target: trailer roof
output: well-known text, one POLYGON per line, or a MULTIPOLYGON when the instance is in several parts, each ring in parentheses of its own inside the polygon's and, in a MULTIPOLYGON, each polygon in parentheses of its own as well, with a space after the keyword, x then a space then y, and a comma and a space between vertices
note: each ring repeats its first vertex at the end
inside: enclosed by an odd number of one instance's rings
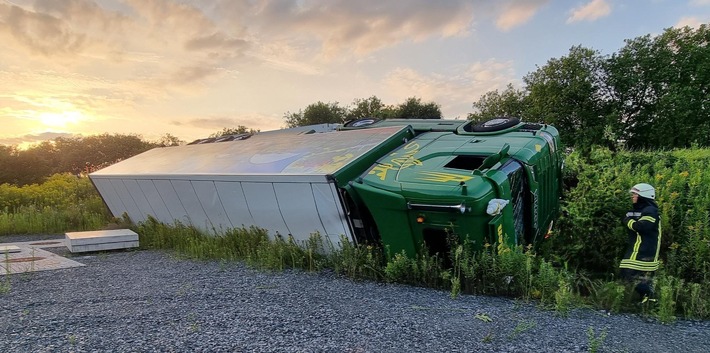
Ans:
POLYGON ((391 137, 407 127, 395 126, 360 130, 302 134, 257 134, 245 140, 156 148, 130 158, 90 174, 94 177, 130 176, 139 177, 187 177, 197 175, 222 175, 227 176, 250 175, 284 175, 327 176, 346 168, 349 164, 386 141, 391 137))

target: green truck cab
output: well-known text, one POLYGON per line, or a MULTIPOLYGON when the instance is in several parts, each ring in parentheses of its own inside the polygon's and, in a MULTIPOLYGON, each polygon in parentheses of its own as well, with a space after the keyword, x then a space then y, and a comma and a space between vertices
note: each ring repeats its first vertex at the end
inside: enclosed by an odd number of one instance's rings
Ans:
POLYGON ((524 123, 515 118, 499 118, 480 123, 455 120, 385 120, 362 126, 347 127, 343 129, 358 129, 402 125, 410 126, 415 136, 381 158, 357 178, 342 188, 354 220, 355 235, 366 241, 380 241, 391 254, 403 252, 409 255, 417 254, 425 246, 432 253, 448 251, 452 236, 460 243, 467 241, 477 250, 488 244, 505 244, 512 246, 537 243, 549 232, 558 213, 563 161, 558 130, 549 125, 524 123))

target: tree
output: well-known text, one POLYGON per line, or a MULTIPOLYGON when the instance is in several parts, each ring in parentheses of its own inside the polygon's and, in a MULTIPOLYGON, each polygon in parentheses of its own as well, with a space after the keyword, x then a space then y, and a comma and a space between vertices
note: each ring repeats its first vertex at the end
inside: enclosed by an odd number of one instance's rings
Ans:
POLYGON ((442 119, 442 114, 439 105, 433 102, 426 103, 422 103, 420 98, 414 97, 410 97, 403 103, 397 106, 392 114, 391 118, 406 119, 442 119))
POLYGON ((7 183, 13 184, 17 184, 19 175, 18 172, 18 150, 16 146, 10 146, 0 145, 0 184, 7 183))
POLYGON ((603 67, 604 59, 597 51, 579 46, 571 47, 568 56, 550 59, 545 65, 530 73, 523 78, 528 93, 524 100, 527 120, 552 124, 559 129, 564 142, 569 145, 575 145, 579 147, 590 146, 594 144, 610 145, 615 142, 606 134, 609 129, 609 107, 603 67))
POLYGON ((495 117, 501 117, 505 116, 514 117, 524 117, 526 106, 524 100, 526 95, 525 91, 515 89, 510 82, 502 93, 497 90, 490 91, 481 96, 478 101, 473 103, 474 113, 469 113, 467 119, 478 122, 488 120, 495 117))
POLYGON ((162 147, 177 146, 184 144, 186 142, 183 140, 181 140, 177 137, 169 133, 165 133, 157 142, 157 145, 162 147))
POLYGON ((355 99, 353 102, 354 108, 348 110, 346 116, 346 120, 351 120, 368 118, 387 119, 388 108, 379 98, 374 95, 366 99, 355 99))
POLYGON ((666 148, 685 147, 695 144, 706 146, 710 144, 710 107, 708 103, 710 95, 710 27, 705 24, 694 30, 688 27, 667 29, 660 35, 654 37, 647 35, 626 41, 626 45, 609 59, 607 66, 615 116, 618 122, 617 134, 625 139, 628 146, 632 148, 666 148))
POLYGON ((284 116, 286 123, 289 128, 310 125, 326 123, 343 123, 346 115, 346 108, 340 107, 338 102, 334 102, 324 103, 320 101, 316 103, 308 105, 304 110, 300 110, 296 113, 287 112, 284 116))
POLYGON ((14 183, 23 185, 36 183, 40 183, 48 176, 55 173, 60 162, 61 154, 53 141, 44 141, 25 150, 19 151, 17 161, 15 165, 15 174, 14 183))
POLYGON ((84 137, 58 138, 53 141, 60 157, 59 164, 55 168, 52 173, 70 172, 75 174, 95 170, 110 165, 148 150, 159 146, 159 144, 145 141, 139 135, 107 134, 102 134, 84 137))
POLYGON ((247 133, 252 134, 259 132, 259 130, 252 129, 242 125, 239 125, 235 128, 228 128, 226 127, 222 129, 222 130, 215 133, 209 135, 210 138, 220 137, 223 136, 243 134, 247 133))

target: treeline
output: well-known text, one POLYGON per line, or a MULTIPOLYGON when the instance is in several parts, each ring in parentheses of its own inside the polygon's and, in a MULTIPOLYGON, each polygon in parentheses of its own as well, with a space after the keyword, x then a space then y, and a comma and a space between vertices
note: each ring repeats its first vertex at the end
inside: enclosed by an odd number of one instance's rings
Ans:
POLYGON ((420 98, 416 97, 407 98, 403 103, 396 105, 386 105, 376 95, 365 99, 354 99, 351 105, 342 106, 337 102, 319 102, 311 104, 297 112, 288 112, 283 116, 288 127, 293 127, 325 123, 342 123, 348 121, 366 118, 387 119, 442 119, 440 105, 434 102, 422 102, 420 98))
POLYGON ((40 143, 25 149, 21 149, 16 146, 6 146, 0 145, 0 184, 28 185, 42 182, 49 176, 60 173, 85 174, 148 150, 155 147, 176 145, 183 142, 168 133, 158 141, 153 142, 144 140, 139 135, 105 134, 86 137, 62 137, 40 143))
POLYGON ((710 27, 705 24, 697 28, 671 28, 656 36, 647 35, 628 40, 623 48, 610 55, 601 55, 598 51, 580 46, 573 47, 566 56, 551 59, 543 66, 523 77, 524 87, 519 90, 510 85, 504 90, 488 92, 472 105, 476 112, 469 115, 469 119, 480 120, 503 115, 521 116, 530 121, 550 123, 559 129, 564 142, 569 146, 586 148, 592 145, 603 145, 613 149, 622 146, 632 149, 663 149, 710 145, 710 27))

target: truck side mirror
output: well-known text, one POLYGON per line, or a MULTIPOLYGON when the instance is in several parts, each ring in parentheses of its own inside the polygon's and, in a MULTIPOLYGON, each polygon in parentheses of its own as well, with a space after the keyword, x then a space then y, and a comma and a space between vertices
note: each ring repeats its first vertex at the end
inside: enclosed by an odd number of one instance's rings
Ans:
POLYGON ((489 169, 497 163, 501 158, 499 154, 494 154, 485 158, 481 165, 478 169, 489 169))
POLYGON ((507 143, 505 143, 503 147, 495 154, 489 156, 485 158, 481 165, 479 169, 489 169, 497 163, 504 157, 508 155, 508 152, 511 146, 507 143))

